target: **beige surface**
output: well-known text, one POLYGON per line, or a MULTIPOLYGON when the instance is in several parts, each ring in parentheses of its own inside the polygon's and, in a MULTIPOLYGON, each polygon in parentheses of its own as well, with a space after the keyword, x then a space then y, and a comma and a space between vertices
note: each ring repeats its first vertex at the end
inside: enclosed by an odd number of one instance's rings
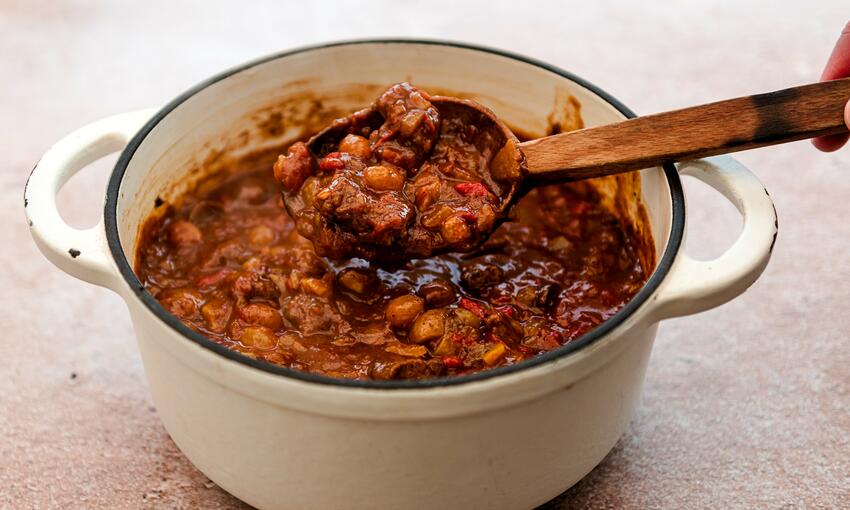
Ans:
MULTIPOLYGON (((602 86, 641 114, 815 80, 837 34, 850 15, 846 1, 700 2, 583 2, 518 3, 524 10, 493 0, 460 10, 454 20, 435 2, 375 2, 369 11, 347 7, 338 13, 329 3, 299 2, 291 14, 277 2, 243 4, 231 11, 210 2, 42 2, 0 0, 0 307, 3 311, 0 355, 0 508, 240 508, 240 504, 194 469, 169 440, 153 409, 125 307, 114 294, 71 279, 50 265, 33 246, 23 219, 21 192, 28 172, 48 145, 77 126, 109 114, 160 104, 211 74, 251 58, 293 46, 332 39, 386 35, 425 36, 472 41, 514 50, 567 68, 602 86)), ((623 440, 591 475, 545 508, 837 508, 850 506, 850 279, 850 149, 826 156, 803 142, 741 154, 740 159, 758 173, 774 197, 780 218, 780 233, 773 260, 761 280, 740 299, 711 312, 663 324, 648 372, 643 402, 623 440)), ((698 185, 689 185, 691 252, 716 255, 733 238, 737 221, 727 205, 698 185)), ((95 221, 109 164, 96 164, 61 194, 68 218, 78 226, 95 221)))

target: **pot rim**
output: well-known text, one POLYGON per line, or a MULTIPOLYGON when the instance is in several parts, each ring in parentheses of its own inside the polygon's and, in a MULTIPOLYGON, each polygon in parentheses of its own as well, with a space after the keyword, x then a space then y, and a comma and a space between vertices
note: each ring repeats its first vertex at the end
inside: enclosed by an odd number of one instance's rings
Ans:
POLYGON ((594 93, 628 118, 636 117, 635 113, 599 87, 565 70, 538 60, 504 50, 478 45, 437 39, 401 38, 377 38, 345 40, 305 46, 268 55, 234 67, 197 84, 178 96, 158 111, 134 136, 123 150, 108 180, 104 210, 104 222, 107 244, 119 272, 135 296, 157 317, 181 336, 225 358, 264 372, 312 383, 342 387, 374 389, 424 389, 472 383, 521 371, 565 357, 599 341, 633 315, 658 288, 669 272, 683 241, 685 222, 685 207, 683 190, 678 173, 672 163, 664 163, 663 170, 670 190, 672 215, 670 235, 656 268, 636 295, 619 311, 592 330, 575 340, 556 349, 512 365, 494 368, 468 375, 419 380, 384 381, 343 379, 305 372, 255 359, 216 343, 187 326, 175 316, 167 312, 140 282, 124 252, 120 241, 117 219, 117 208, 120 186, 129 163, 149 133, 175 109, 188 99, 210 86, 245 70, 278 59, 298 54, 335 47, 365 44, 403 44, 445 46, 492 54, 535 66, 563 77, 594 93))

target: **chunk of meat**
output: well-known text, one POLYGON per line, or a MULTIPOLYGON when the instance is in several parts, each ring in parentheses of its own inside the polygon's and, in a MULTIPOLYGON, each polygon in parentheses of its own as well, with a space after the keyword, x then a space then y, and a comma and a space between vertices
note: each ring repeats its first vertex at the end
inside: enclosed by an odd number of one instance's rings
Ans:
POLYGON ((375 102, 375 109, 383 115, 385 122, 380 128, 372 132, 370 141, 380 159, 410 171, 418 167, 428 155, 436 142, 440 117, 436 108, 430 103, 428 95, 406 83, 398 83, 386 90, 375 102))
POLYGON ((285 319, 296 329, 305 335, 322 334, 345 334, 350 331, 350 327, 336 310, 326 301, 314 296, 303 294, 297 294, 292 296, 287 296, 281 300, 281 308, 285 319))
POLYGON ((461 269, 461 280, 465 288, 471 290, 477 290, 500 283, 504 280, 505 274, 504 269, 507 256, 496 255, 498 256, 486 256, 475 259, 463 265, 461 269))
POLYGON ((315 167, 315 161, 306 145, 302 142, 297 142, 289 148, 286 156, 280 155, 273 167, 274 175, 287 191, 293 192, 297 192, 308 177, 313 174, 315 167))
POLYGON ((441 359, 431 359, 426 361, 421 359, 404 359, 382 363, 376 363, 373 365, 369 375, 373 378, 380 380, 403 379, 418 379, 435 377, 441 375, 446 371, 441 359))
POLYGON ((234 279, 231 289, 234 296, 241 300, 249 300, 253 298, 259 298, 269 300, 274 300, 278 298, 280 294, 280 290, 273 280, 268 275, 267 271, 254 271, 241 274, 234 279))
POLYGON ((413 205, 400 193, 394 192, 376 193, 367 188, 357 174, 363 171, 362 164, 349 158, 345 158, 346 167, 332 178, 329 184, 315 196, 315 208, 328 223, 328 228, 340 227, 356 235, 361 242, 370 244, 389 245, 404 235, 414 214, 413 205))
POLYGON ((183 319, 194 319, 199 315, 200 307, 203 302, 203 298, 199 292, 193 289, 181 288, 169 289, 158 294, 157 297, 163 307, 174 315, 183 319))

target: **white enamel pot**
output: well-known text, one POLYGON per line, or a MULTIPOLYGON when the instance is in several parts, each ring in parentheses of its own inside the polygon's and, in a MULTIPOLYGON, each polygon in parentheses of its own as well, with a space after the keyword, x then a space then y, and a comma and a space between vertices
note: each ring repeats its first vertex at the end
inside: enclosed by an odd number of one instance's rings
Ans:
POLYGON ((500 51, 446 42, 397 40, 348 42, 294 50, 250 63, 203 82, 159 111, 143 111, 106 118, 69 134, 49 150, 34 169, 25 192, 26 211, 35 241, 48 260, 77 278, 112 289, 127 302, 155 405, 165 427, 189 460, 214 482, 251 505, 264 509, 394 508, 489 509, 531 508, 553 498, 586 475, 607 454, 623 432, 637 404, 659 319, 707 310, 737 296, 755 281, 768 262, 777 230, 774 207, 763 186, 749 171, 727 156, 640 171, 640 190, 657 252, 656 266, 646 285, 622 311, 580 339, 536 359, 472 376, 421 382, 352 382, 310 375, 256 361, 219 346, 186 328, 142 289, 131 268, 138 229, 160 193, 178 192, 199 154, 215 151, 218 141, 239 138, 250 146, 252 138, 245 114, 279 102, 284 96, 310 91, 343 109, 361 107, 363 99, 339 92, 356 83, 388 84, 409 78, 421 86, 463 91, 481 99, 512 125, 533 133, 541 131, 552 106, 567 93, 579 100, 585 125, 598 125, 634 116, 628 109, 596 87, 558 68, 500 51), (682 253, 686 206, 678 174, 689 174, 713 187, 735 205, 744 219, 740 235, 723 255, 711 261, 697 261, 682 253), (103 220, 94 228, 78 231, 64 223, 56 209, 56 193, 72 175, 103 155, 124 150, 108 183, 103 220))

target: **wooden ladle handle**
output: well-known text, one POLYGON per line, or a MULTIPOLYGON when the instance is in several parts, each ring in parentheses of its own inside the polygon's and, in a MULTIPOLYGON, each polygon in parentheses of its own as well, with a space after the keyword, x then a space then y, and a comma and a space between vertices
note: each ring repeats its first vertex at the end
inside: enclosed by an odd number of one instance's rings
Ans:
POLYGON ((657 114, 640 117, 617 123, 560 134, 525 142, 519 145, 525 157, 529 177, 544 180, 572 180, 593 177, 659 165, 665 162, 693 159, 820 136, 845 132, 844 109, 850 97, 850 78, 800 86, 758 95, 748 96, 657 114))

